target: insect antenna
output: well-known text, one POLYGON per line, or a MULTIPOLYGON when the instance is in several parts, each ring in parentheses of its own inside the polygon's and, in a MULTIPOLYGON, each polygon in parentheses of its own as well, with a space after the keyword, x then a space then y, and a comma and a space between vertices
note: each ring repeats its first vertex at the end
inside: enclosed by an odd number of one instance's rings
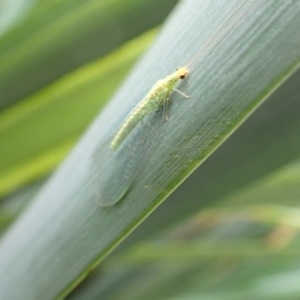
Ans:
POLYGON ((221 40, 231 31, 235 28, 254 11, 255 11, 257 7, 261 4, 262 1, 260 1, 255 5, 254 5, 252 9, 249 10, 246 14, 242 15, 234 22, 228 27, 228 23, 229 24, 231 19, 236 18, 237 15, 239 15, 245 5, 242 5, 228 20, 223 23, 221 27, 227 29, 220 30, 220 32, 215 36, 208 40, 208 41, 204 46, 203 48, 199 50, 199 52, 194 55, 190 61, 186 64, 186 67, 190 67, 195 60, 206 53, 208 51, 221 40))

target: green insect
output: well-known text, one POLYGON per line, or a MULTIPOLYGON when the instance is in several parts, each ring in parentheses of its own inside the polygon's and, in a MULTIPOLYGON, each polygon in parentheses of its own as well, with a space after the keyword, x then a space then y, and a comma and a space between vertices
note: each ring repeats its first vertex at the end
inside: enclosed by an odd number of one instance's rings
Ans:
POLYGON ((96 196, 96 201, 101 206, 111 206, 120 201, 131 186, 138 173, 140 167, 151 147, 153 140, 148 137, 154 134, 155 136, 159 130, 162 123, 160 109, 162 107, 166 122, 168 121, 167 106, 172 91, 176 91, 184 97, 188 98, 190 97, 175 88, 179 81, 185 79, 189 72, 187 67, 182 67, 163 79, 158 80, 146 95, 133 109, 128 115, 110 142, 110 147, 104 146, 99 153, 101 159, 105 158, 99 169, 100 185, 98 181, 96 196))
MULTIPOLYGON (((161 105, 166 105, 172 91, 175 90, 186 98, 190 97, 174 88, 179 80, 185 79, 189 71, 186 67, 181 67, 183 68, 178 68, 175 72, 163 79, 158 80, 147 94, 130 113, 127 117, 112 141, 110 145, 111 149, 116 150, 120 145, 126 138, 138 123, 143 119, 150 113, 157 110, 161 105)), ((168 120, 168 116, 166 112, 166 120, 168 120)))

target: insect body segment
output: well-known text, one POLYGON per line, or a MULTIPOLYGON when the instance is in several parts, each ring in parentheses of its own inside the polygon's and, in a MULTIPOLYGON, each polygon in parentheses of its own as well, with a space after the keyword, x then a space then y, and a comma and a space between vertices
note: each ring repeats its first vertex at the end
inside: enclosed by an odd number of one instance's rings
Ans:
POLYGON ((181 67, 183 68, 178 68, 175 72, 163 79, 158 80, 152 88, 136 107, 132 110, 125 120, 123 124, 112 141, 110 145, 110 149, 116 150, 126 138, 129 134, 140 121, 150 113, 158 109, 162 104, 166 103, 169 99, 170 93, 174 90, 186 97, 189 97, 174 88, 180 79, 184 79, 187 75, 189 71, 186 67, 181 67))

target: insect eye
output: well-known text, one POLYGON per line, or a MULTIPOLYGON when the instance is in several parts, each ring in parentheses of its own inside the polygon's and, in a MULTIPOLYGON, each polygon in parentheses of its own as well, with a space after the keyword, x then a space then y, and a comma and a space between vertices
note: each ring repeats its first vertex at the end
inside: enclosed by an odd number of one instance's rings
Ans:
POLYGON ((185 75, 181 75, 180 78, 181 79, 185 79, 185 75))

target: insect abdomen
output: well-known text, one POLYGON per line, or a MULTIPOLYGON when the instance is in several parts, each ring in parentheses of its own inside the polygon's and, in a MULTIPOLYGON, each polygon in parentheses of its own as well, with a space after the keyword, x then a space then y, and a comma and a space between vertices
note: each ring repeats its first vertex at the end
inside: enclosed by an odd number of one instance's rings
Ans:
POLYGON ((126 119, 123 125, 120 129, 111 143, 110 146, 112 149, 116 150, 126 138, 133 129, 145 116, 159 108, 161 104, 165 101, 167 101, 170 93, 178 81, 179 79, 177 72, 176 72, 165 78, 167 79, 157 81, 155 85, 139 104, 137 105, 126 119))
POLYGON ((128 135, 133 129, 149 112, 146 105, 149 100, 149 96, 147 96, 151 93, 148 93, 142 102, 134 108, 134 109, 126 119, 124 123, 120 129, 111 143, 110 147, 115 150, 117 149, 126 138, 128 135))

